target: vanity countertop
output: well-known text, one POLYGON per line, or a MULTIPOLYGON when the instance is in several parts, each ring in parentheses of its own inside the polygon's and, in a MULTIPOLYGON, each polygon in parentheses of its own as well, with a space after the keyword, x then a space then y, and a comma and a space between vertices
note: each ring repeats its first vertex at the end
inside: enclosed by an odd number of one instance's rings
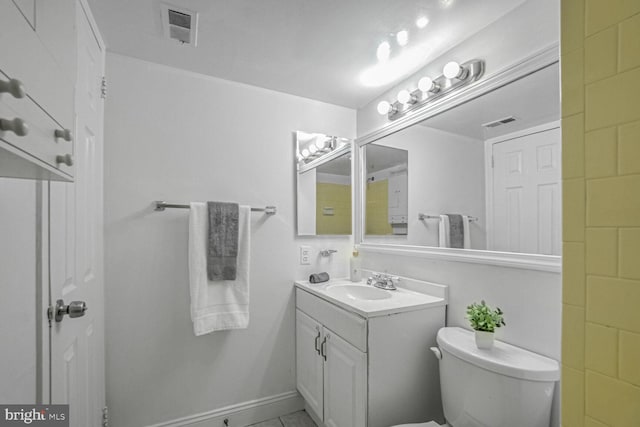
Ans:
POLYGON ((331 280, 327 282, 315 284, 308 281, 296 281, 295 286, 342 308, 365 318, 374 317, 446 305, 448 301, 447 286, 405 278, 401 278, 403 283, 407 284, 407 288, 400 286, 397 290, 391 291, 379 289, 366 284, 366 280, 355 282, 343 278, 331 280), (415 291, 417 287, 421 292, 415 291))

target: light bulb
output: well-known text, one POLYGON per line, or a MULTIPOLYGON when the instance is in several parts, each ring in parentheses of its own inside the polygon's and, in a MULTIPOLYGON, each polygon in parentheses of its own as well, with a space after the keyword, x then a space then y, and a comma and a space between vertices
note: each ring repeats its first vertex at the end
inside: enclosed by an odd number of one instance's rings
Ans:
POLYGON ((434 87, 434 83, 432 79, 428 77, 422 77, 418 82, 418 87, 420 91, 424 92, 428 92, 433 91, 434 87))
POLYGON ((388 114, 391 108, 391 104, 387 101, 380 101, 377 106, 377 110, 379 114, 384 115, 388 114))
POLYGON ((388 42, 384 41, 385 42, 380 43, 377 49, 376 54, 378 60, 381 61, 385 61, 389 60, 391 48, 390 50, 390 45, 388 42))
POLYGON ((416 21, 416 25, 419 29, 423 29, 424 28, 428 25, 429 21, 429 19, 425 16, 420 16, 416 21))
POLYGON ((311 155, 313 155, 318 151, 318 147, 314 144, 311 144, 309 147, 309 151, 311 155))
POLYGON ((321 150, 325 148, 326 144, 326 140, 321 139, 317 138, 316 137, 315 145, 317 148, 317 149, 321 150))
POLYGON ((408 42, 408 31, 404 30, 400 30, 396 35, 396 40, 399 46, 405 46, 408 42))
POLYGON ((409 103, 411 99, 411 95, 409 91, 405 89, 406 90, 402 90, 398 93, 397 98, 398 102, 405 104, 409 103))
POLYGON ((306 148, 302 150, 301 154, 303 158, 305 158, 309 157, 310 153, 308 149, 306 149, 306 148))
POLYGON ((443 69, 443 73, 446 78, 451 79, 455 78, 462 79, 466 78, 467 70, 461 67, 457 62, 452 61, 446 64, 443 69))

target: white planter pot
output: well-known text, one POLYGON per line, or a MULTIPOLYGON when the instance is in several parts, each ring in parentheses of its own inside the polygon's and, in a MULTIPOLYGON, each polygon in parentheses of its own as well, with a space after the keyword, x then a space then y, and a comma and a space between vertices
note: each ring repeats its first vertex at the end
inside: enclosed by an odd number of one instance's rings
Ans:
POLYGON ((492 349, 494 342, 494 332, 479 331, 475 331, 475 338, 476 346, 480 349, 492 349))

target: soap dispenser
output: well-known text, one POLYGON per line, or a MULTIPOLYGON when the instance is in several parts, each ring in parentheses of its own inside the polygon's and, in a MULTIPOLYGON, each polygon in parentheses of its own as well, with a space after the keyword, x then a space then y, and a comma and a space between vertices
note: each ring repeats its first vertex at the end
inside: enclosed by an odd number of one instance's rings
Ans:
POLYGON ((353 282, 360 282, 362 278, 361 267, 361 261, 359 257, 359 252, 355 247, 350 258, 350 280, 353 282))

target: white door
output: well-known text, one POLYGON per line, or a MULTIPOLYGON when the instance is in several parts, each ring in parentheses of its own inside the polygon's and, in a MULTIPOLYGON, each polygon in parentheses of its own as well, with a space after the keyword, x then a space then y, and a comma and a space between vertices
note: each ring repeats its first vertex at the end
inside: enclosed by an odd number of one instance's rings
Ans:
POLYGON ((103 243, 102 208, 102 133, 103 101, 101 97, 101 86, 104 64, 104 51, 102 43, 97 39, 81 1, 77 6, 78 56, 78 75, 76 91, 75 166, 75 184, 50 182, 50 236, 51 303, 55 306, 57 300, 63 300, 65 305, 77 300, 85 303, 88 310, 82 317, 63 316, 62 321, 54 321, 51 333, 51 403, 70 403, 71 427, 92 427, 101 425, 104 402, 104 332, 102 247, 103 243))
POLYGON ((366 380, 367 358, 366 353, 362 352, 329 330, 325 328, 323 342, 326 338, 326 343, 323 352, 326 356, 324 371, 324 422, 327 427, 366 427, 366 415, 367 385, 366 380))
POLYGON ((493 162, 493 196, 490 246, 491 250, 551 255, 560 255, 561 229, 561 199, 560 174, 561 168, 560 129, 556 127, 551 129, 495 143, 492 146, 493 162))
POLYGON ((297 388, 308 404, 318 417, 323 418, 323 359, 320 352, 320 348, 322 335, 322 326, 317 322, 299 310, 296 310, 296 380, 297 388))

